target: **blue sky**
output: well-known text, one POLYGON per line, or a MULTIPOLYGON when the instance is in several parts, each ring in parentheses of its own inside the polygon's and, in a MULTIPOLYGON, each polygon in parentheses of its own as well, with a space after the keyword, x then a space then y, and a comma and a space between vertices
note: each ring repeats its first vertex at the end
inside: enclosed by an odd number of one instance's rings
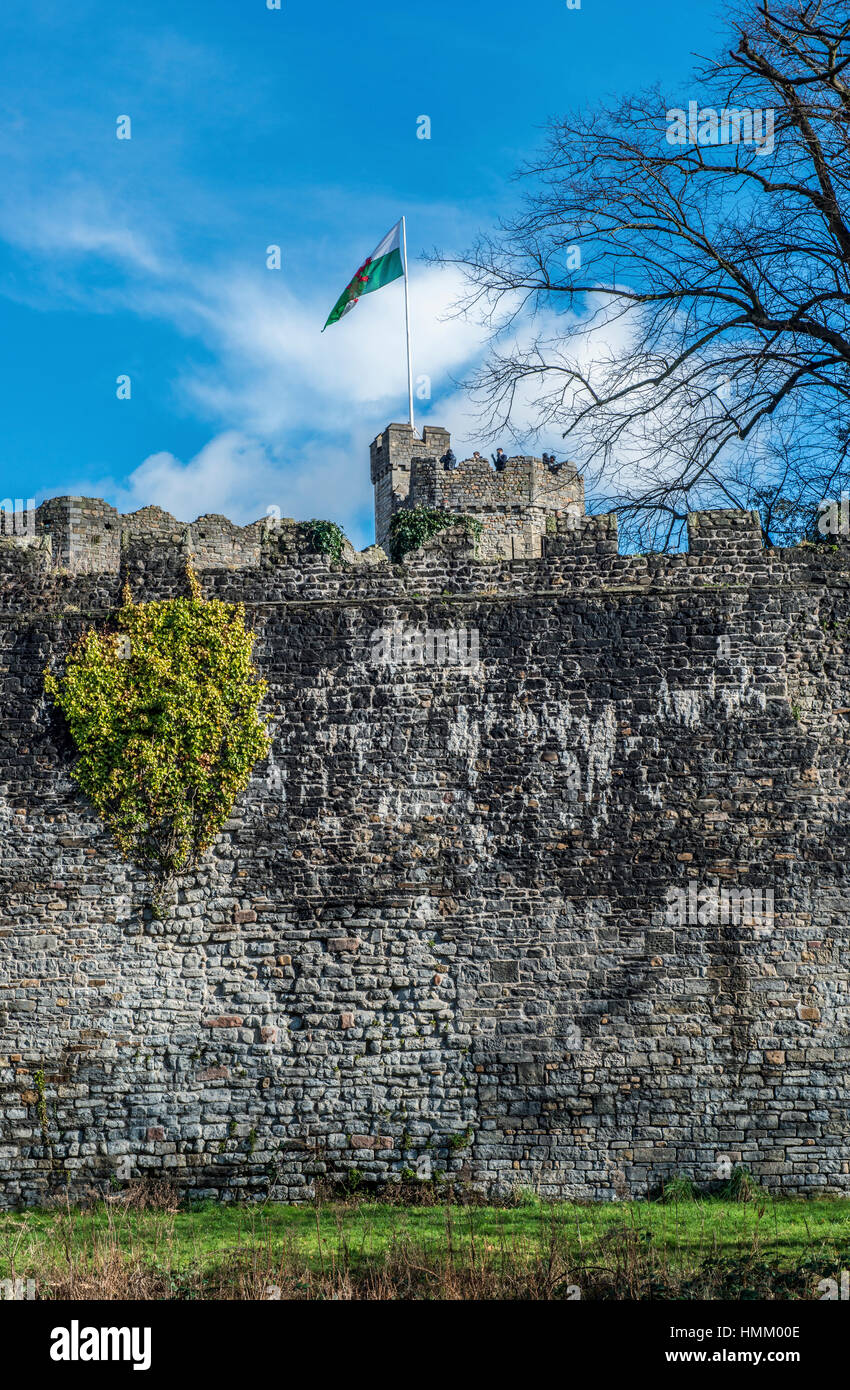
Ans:
POLYGON ((693 5, 679 28, 663 0, 581 0, 580 11, 554 0, 519 6, 492 0, 356 7, 333 1, 281 0, 281 10, 268 10, 265 0, 73 0, 41 0, 37 6, 4 6, 0 23, 0 316, 0 393, 3 427, 0 496, 101 495, 124 511, 157 502, 184 520, 215 510, 245 523, 278 506, 283 516, 334 518, 360 546, 373 540, 367 444, 388 420, 407 418, 401 281, 363 300, 343 322, 320 334, 326 315, 352 273, 403 211, 408 219, 416 374, 430 376, 432 399, 418 403, 418 422, 448 424, 458 446, 475 445, 475 417, 457 384, 483 353, 482 328, 445 319, 459 286, 451 274, 417 262, 425 250, 460 251, 518 197, 510 173, 536 145, 547 117, 660 80, 669 92, 685 91, 693 53, 714 51, 721 28, 717 12, 693 5), (281 246, 282 271, 266 268, 266 247, 281 246), (130 116, 132 139, 116 139, 117 118, 130 116), (131 399, 117 400, 117 377, 130 376, 131 399), (415 138, 420 115, 431 118, 431 140, 415 138))

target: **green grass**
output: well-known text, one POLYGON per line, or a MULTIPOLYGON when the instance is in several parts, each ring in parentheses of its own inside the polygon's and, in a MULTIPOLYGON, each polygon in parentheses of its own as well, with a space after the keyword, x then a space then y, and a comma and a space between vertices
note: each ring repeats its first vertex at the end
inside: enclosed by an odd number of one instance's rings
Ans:
MULTIPOLYGON (((161 1241, 164 1222, 172 1232, 176 1257, 186 1260, 201 1252, 212 1257, 246 1241, 270 1240, 278 1247, 290 1246, 315 1263, 321 1255, 348 1248, 355 1259, 383 1254, 401 1232, 440 1249, 444 1245, 449 1218, 454 1241, 460 1246, 474 1238, 520 1242, 534 1246, 555 1222, 576 1251, 601 1239, 605 1234, 625 1228, 645 1234, 655 1247, 673 1255, 704 1250, 738 1254, 756 1247, 786 1261, 814 1247, 850 1257, 850 1200, 778 1200, 762 1205, 708 1199, 679 1204, 641 1203, 592 1205, 535 1203, 511 1208, 420 1206, 405 1207, 377 1202, 330 1202, 317 1210, 312 1206, 230 1206, 208 1203, 164 1216, 160 1211, 114 1212, 101 1204, 90 1211, 73 1213, 76 1241, 86 1245, 113 1226, 128 1249, 133 1244, 153 1252, 161 1241)), ((67 1219, 61 1210, 0 1214, 0 1243, 9 1228, 25 1229, 39 1244, 50 1244, 67 1219)))
POLYGON ((86 1211, 72 1208, 0 1213, 0 1278, 35 1277, 42 1297, 264 1297, 267 1284, 288 1288, 287 1296, 353 1296, 559 1297, 569 1285, 581 1288, 583 1297, 818 1297, 817 1282, 850 1266, 850 1199, 774 1200, 760 1193, 744 1202, 716 1199, 588 1205, 543 1203, 531 1198, 512 1207, 390 1204, 368 1200, 331 1201, 313 1206, 207 1204, 184 1210, 135 1210, 104 1202, 86 1211), (134 1295, 127 1283, 148 1290, 134 1295))

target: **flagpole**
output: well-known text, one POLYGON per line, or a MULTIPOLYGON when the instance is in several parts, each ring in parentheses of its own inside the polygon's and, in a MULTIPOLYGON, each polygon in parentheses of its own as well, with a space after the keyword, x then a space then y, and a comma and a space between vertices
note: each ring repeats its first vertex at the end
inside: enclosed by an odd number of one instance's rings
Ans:
POLYGON ((409 401, 409 422, 412 430, 414 426, 413 381, 409 304, 408 269, 406 227, 406 219, 403 215, 402 220, 402 233, 404 268, 405 319, 407 350, 409 401))

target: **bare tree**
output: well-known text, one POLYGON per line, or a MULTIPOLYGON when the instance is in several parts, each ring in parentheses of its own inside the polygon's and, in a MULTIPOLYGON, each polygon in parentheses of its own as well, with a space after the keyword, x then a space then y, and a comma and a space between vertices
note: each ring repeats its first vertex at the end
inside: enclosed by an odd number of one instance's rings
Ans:
POLYGON ((704 62, 675 101, 655 89, 607 107, 552 122, 542 153, 519 172, 526 191, 520 213, 459 258, 439 257, 464 267, 469 287, 457 311, 482 314, 494 332, 487 361, 473 383, 488 431, 524 435, 560 429, 597 497, 618 508, 631 542, 660 549, 678 545, 687 512, 699 506, 759 506, 768 528, 783 518, 778 538, 786 538, 789 509, 808 511, 846 485, 850 391, 850 17, 846 0, 753 0, 729 16, 731 47, 717 59, 704 62))

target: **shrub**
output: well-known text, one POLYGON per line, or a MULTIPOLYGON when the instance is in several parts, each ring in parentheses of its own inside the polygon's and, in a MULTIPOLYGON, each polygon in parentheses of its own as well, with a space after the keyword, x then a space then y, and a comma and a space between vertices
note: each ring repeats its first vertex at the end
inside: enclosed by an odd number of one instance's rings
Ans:
POLYGON ((679 1174, 664 1183, 661 1200, 665 1203, 672 1203, 693 1202, 699 1198, 695 1184, 687 1175, 679 1174))
POLYGON ((312 519, 301 524, 301 529, 311 549, 317 553, 327 554, 336 563, 341 563, 343 556, 345 537, 344 532, 336 523, 326 520, 312 519))
POLYGON ((244 606, 203 600, 196 575, 187 564, 190 596, 135 605, 125 586, 124 603, 117 616, 118 632, 87 630, 70 653, 63 678, 46 673, 45 688, 65 715, 78 755, 72 775, 112 831, 122 853, 145 869, 156 885, 154 908, 159 913, 176 876, 194 867, 211 844, 249 780, 253 764, 268 752, 269 740, 258 710, 267 689, 250 662, 255 635, 245 628, 244 606))
POLYGON ((401 561, 404 555, 420 546, 433 535, 449 527, 462 524, 468 535, 477 542, 482 532, 482 524, 471 516, 418 506, 413 508, 402 508, 393 515, 390 525, 390 558, 397 563, 401 561))

